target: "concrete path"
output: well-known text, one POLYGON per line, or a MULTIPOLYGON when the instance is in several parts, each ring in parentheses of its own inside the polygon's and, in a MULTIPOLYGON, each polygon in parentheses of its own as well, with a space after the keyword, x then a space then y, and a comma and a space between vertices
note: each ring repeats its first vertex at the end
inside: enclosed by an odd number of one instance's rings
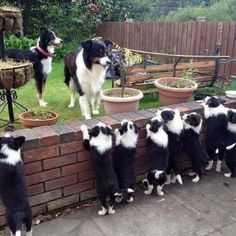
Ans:
POLYGON ((188 176, 184 177, 184 187, 177 184, 171 185, 164 188, 165 193, 164 197, 159 197, 154 194, 151 196, 145 196, 142 189, 140 187, 133 203, 129 204, 124 203, 116 208, 116 214, 108 216, 97 216, 98 206, 84 209, 72 214, 39 225, 34 227, 34 236, 130 236, 188 236, 201 236, 205 235, 214 236, 236 236, 236 201, 233 200, 236 198, 236 178, 230 179, 223 177, 223 174, 219 174, 211 172, 204 176, 200 183, 193 184, 188 176))

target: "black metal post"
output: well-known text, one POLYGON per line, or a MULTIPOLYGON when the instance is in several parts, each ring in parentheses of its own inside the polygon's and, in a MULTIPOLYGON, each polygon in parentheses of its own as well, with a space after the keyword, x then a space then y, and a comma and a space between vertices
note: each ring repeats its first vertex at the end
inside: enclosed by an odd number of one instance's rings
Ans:
POLYGON ((0 31, 0 59, 4 59, 5 57, 5 51, 4 40, 4 36, 3 31, 0 31))
POLYGON ((12 124, 13 123, 15 122, 12 103, 12 98, 11 91, 10 89, 6 89, 6 95, 8 108, 9 120, 12 124))

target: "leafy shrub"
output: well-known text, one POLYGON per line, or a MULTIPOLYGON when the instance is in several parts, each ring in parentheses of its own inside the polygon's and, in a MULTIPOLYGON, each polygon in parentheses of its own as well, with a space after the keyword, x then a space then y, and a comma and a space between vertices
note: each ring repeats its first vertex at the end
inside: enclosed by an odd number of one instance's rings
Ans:
POLYGON ((36 40, 31 39, 26 37, 19 37, 19 38, 14 35, 9 35, 11 36, 6 36, 5 39, 5 44, 6 48, 14 48, 27 49, 31 47, 36 45, 36 40))

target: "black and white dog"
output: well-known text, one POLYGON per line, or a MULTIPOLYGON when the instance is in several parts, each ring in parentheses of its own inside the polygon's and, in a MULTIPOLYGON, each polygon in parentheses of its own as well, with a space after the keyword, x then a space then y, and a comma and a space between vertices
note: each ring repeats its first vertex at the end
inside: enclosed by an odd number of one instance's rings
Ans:
POLYGON ((193 173, 190 174, 190 176, 195 176, 192 180, 192 182, 196 183, 197 182, 201 179, 202 173, 202 167, 206 165, 208 162, 208 156, 207 154, 202 148, 199 141, 200 133, 202 126, 202 120, 201 115, 194 112, 192 113, 183 115, 184 128, 183 143, 183 149, 188 156, 191 162, 191 166, 193 173))
POLYGON ((12 235, 17 236, 21 236, 22 224, 25 224, 27 233, 27 236, 32 236, 32 215, 28 197, 24 171, 23 165, 21 157, 20 149, 26 139, 22 136, 15 138, 7 134, 0 138, 0 196, 3 203, 6 208, 6 220, 9 227, 12 235))
MULTIPOLYGON (((227 134, 225 140, 224 139, 225 152, 224 159, 225 157, 225 162, 230 171, 229 173, 224 173, 225 177, 236 177, 236 134, 236 110, 234 109, 229 109, 227 112, 228 121, 227 128, 227 134)), ((219 151, 217 148, 216 153, 220 152, 219 151)))
POLYGON ((102 208, 98 213, 100 215, 105 215, 106 213, 110 214, 114 214, 115 210, 113 209, 115 198, 122 195, 118 193, 118 182, 115 174, 113 169, 111 157, 112 141, 112 131, 111 127, 106 125, 102 123, 98 123, 95 127, 90 130, 88 130, 86 126, 82 125, 80 130, 83 132, 84 146, 85 150, 89 151, 91 159, 92 167, 94 174, 96 182, 97 194, 98 198, 100 201, 102 208), (107 207, 107 197, 110 197, 110 201, 107 207))
POLYGON ((177 109, 174 110, 169 108, 166 108, 162 110, 163 111, 157 113, 157 115, 161 115, 162 119, 166 126, 169 140, 169 162, 167 170, 167 180, 166 184, 175 183, 176 179, 182 186, 182 179, 180 173, 179 167, 180 163, 180 156, 182 148, 182 138, 184 129, 183 126, 183 122, 181 118, 180 111, 177 109), (173 175, 171 179, 171 176, 171 171, 173 171, 173 175))
POLYGON ((55 35, 55 32, 47 28, 42 27, 40 30, 40 37, 39 35, 37 46, 30 49, 25 50, 21 49, 6 49, 6 57, 11 58, 18 61, 23 60, 27 60, 32 62, 35 75, 35 79, 37 91, 37 94, 39 105, 43 107, 47 105, 47 102, 45 102, 43 96, 44 88, 46 83, 47 75, 51 72, 52 68, 52 60, 55 48, 61 44, 62 40, 55 35))
POLYGON ((213 96, 211 97, 207 97, 203 103, 202 104, 204 108, 204 115, 206 122, 206 147, 207 153, 209 157, 209 162, 207 168, 206 166, 206 170, 211 170, 213 166, 213 162, 217 160, 216 170, 217 172, 221 172, 221 166, 224 155, 224 143, 227 136, 227 126, 228 122, 227 113, 227 108, 222 105, 223 101, 219 97, 213 96), (217 152, 215 151, 218 150, 217 152))
POLYGON ((162 190, 162 189, 164 185, 167 180, 167 177, 166 170, 167 172, 169 154, 168 141, 168 136, 164 129, 164 125, 160 118, 161 117, 156 117, 152 118, 151 123, 146 125, 147 139, 147 151, 149 155, 150 159, 150 163, 149 168, 147 174, 147 179, 146 179, 142 182, 147 184, 148 189, 144 192, 146 195, 150 195, 155 187, 157 191, 157 195, 161 196, 165 194, 162 190))
MULTIPOLYGON (((121 123, 121 127, 115 130, 115 135, 116 139, 115 142, 115 146, 113 154, 113 165, 115 173, 118 179, 119 187, 122 191, 122 192, 127 194, 127 202, 133 202, 133 198, 132 194, 134 191, 136 182, 135 169, 135 164, 137 148, 138 130, 138 126, 133 122, 129 121, 125 119, 121 123)), ((123 199, 121 198, 116 198, 116 201, 119 202, 123 199)))
POLYGON ((79 101, 82 114, 86 119, 91 119, 90 106, 91 103, 93 114, 99 114, 100 95, 104 81, 105 83, 106 72, 111 62, 109 58, 109 52, 108 47, 113 44, 110 40, 95 39, 91 40, 87 40, 81 43, 81 46, 77 50, 73 52, 69 52, 65 57, 65 65, 64 69, 65 77, 65 82, 70 89, 71 97, 69 108, 73 108, 75 104, 75 94, 78 93, 79 95, 79 101))

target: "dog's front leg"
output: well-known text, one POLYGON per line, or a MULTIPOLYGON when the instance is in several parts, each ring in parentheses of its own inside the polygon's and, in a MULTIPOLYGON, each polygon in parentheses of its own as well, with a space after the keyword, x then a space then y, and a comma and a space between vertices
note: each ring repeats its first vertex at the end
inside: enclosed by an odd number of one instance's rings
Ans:
POLYGON ((89 100, 87 96, 85 95, 79 97, 79 101, 81 109, 82 114, 85 118, 87 121, 87 119, 91 119, 91 115, 89 107, 89 100))
POLYGON ((95 115, 99 114, 100 97, 100 92, 98 92, 94 97, 93 96, 91 100, 92 110, 93 114, 95 115))

